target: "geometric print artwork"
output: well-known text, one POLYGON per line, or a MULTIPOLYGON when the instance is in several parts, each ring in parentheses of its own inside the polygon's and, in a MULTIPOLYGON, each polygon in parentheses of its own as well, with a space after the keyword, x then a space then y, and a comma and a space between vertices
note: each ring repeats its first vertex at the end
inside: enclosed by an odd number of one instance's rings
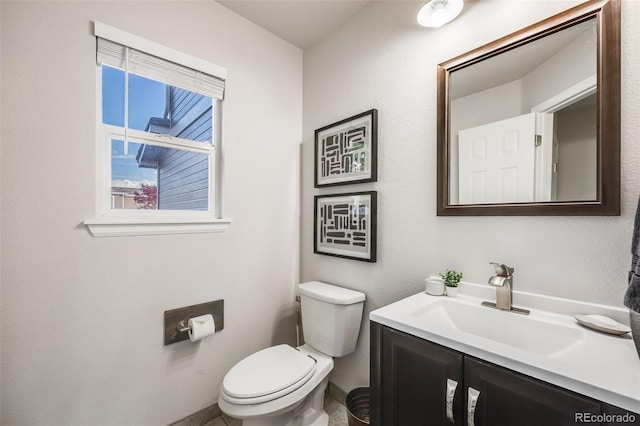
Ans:
POLYGON ((369 129, 365 125, 354 128, 345 130, 335 134, 329 135, 321 139, 319 151, 320 171, 320 177, 325 178, 334 175, 342 175, 351 173, 364 171, 367 167, 369 154, 365 149, 365 138, 369 129))
POLYGON ((376 262, 377 194, 374 190, 357 193, 315 196, 314 253, 323 254, 371 262, 376 262))
POLYGON ((376 156, 377 148, 377 110, 371 110, 366 112, 329 125, 317 130, 315 134, 315 187, 375 181, 377 172, 376 156))

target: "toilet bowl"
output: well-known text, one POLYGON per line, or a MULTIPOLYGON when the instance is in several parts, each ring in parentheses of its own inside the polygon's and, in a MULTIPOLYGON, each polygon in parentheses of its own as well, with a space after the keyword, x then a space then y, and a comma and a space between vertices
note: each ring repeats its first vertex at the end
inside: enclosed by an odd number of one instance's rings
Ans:
POLYGON ((334 365, 333 358, 345 355, 354 351, 359 332, 365 295, 362 293, 315 281, 299 285, 301 300, 302 322, 306 343, 297 348, 287 345, 279 345, 266 348, 246 357, 229 370, 222 383, 218 402, 221 410, 228 415, 243 421, 243 426, 328 426, 328 414, 323 410, 324 394, 328 381, 328 377, 334 365))
POLYGON ((225 413, 234 418, 243 420, 243 426, 286 426, 303 425, 324 426, 328 425, 328 417, 323 421, 323 399, 328 380, 328 376, 334 365, 332 357, 321 353, 305 345, 296 348, 286 345, 279 345, 262 350, 246 358, 231 369, 222 384, 218 407, 225 413), (287 377, 275 385, 265 386, 266 380, 262 374, 254 374, 250 377, 248 371, 260 371, 271 377, 278 372, 287 377), (295 358, 294 351, 300 359, 309 359, 312 364, 311 373, 303 372, 305 362, 295 358), (293 352, 286 355, 286 361, 276 366, 272 361, 277 357, 285 359, 282 355, 289 351, 293 352), (286 371, 285 362, 291 362, 289 371, 286 371), (303 374, 299 380, 295 380, 295 376, 303 374), (240 372, 245 367, 252 368, 240 372), (252 362, 243 364, 246 360, 252 362), (249 389, 261 389, 257 391, 249 389), (246 380, 242 380, 243 375, 246 380))

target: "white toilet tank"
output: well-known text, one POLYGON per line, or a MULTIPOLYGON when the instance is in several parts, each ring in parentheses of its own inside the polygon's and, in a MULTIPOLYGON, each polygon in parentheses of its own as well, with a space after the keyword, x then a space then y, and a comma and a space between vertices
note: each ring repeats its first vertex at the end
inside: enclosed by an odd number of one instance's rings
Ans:
POLYGON ((338 357, 346 355, 354 351, 359 333, 365 297, 364 293, 316 281, 299 284, 299 289, 301 300, 302 321, 305 343, 315 349, 333 357, 338 357))

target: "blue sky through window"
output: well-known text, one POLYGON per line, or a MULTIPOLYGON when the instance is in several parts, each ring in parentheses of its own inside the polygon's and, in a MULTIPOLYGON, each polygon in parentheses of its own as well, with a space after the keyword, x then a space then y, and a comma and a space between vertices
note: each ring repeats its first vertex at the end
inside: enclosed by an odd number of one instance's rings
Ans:
POLYGON ((132 187, 139 188, 142 183, 149 185, 157 185, 157 170, 150 168, 140 168, 137 163, 136 159, 136 155, 141 145, 137 143, 128 142, 128 152, 125 156, 124 147, 124 142, 121 140, 112 140, 111 146, 112 187, 132 187))
MULTIPOLYGON (((166 98, 166 85, 162 83, 133 74, 129 74, 129 128, 140 130, 145 130, 151 117, 164 117, 166 98)), ((141 183, 157 185, 157 171, 152 169, 139 168, 136 161, 136 154, 141 144, 128 142, 128 155, 124 154, 124 141, 112 141, 111 145, 112 163, 112 186, 139 188, 141 183)), ((125 75, 124 71, 106 66, 102 66, 102 123, 124 127, 125 83, 125 75)))

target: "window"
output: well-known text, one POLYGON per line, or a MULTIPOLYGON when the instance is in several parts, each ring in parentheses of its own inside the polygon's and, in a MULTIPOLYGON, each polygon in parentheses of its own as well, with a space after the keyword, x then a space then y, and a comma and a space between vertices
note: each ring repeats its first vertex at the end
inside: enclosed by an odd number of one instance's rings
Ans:
POLYGON ((221 218, 221 182, 222 108, 226 75, 224 69, 114 28, 95 22, 98 92, 97 181, 97 218, 85 221, 94 236, 132 235, 223 231, 230 222, 221 218))

